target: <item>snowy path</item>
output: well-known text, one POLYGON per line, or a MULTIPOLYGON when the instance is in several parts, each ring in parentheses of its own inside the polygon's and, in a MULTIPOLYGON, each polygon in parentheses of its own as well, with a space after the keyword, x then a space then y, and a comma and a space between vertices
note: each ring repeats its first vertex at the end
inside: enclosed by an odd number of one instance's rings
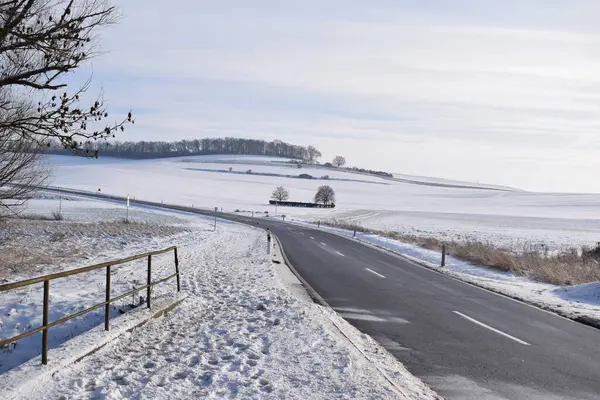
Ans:
POLYGON ((99 352, 63 371, 48 382, 38 381, 24 398, 49 399, 119 399, 128 398, 151 399, 241 398, 280 399, 386 399, 407 398, 435 398, 435 394, 410 374, 386 352, 359 333, 353 333, 377 355, 380 365, 367 361, 363 355, 332 326, 331 319, 338 324, 345 322, 313 304, 298 300, 284 289, 267 255, 264 233, 235 225, 225 225, 216 235, 207 233, 180 249, 184 288, 190 294, 185 303, 165 318, 157 320, 109 345, 99 352), (381 375, 382 365, 388 378, 381 375))

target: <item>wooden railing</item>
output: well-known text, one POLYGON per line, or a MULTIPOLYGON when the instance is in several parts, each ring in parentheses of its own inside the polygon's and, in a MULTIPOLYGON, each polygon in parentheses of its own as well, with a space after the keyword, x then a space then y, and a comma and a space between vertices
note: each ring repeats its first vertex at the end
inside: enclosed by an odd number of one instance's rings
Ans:
POLYGON ((137 255, 122 259, 52 274, 17 282, 0 285, 0 293, 10 290, 29 286, 40 283, 44 284, 43 303, 43 321, 42 326, 7 339, 0 340, 0 348, 34 334, 42 332, 42 362, 45 366, 48 361, 47 357, 48 347, 48 332, 50 328, 105 306, 105 330, 108 331, 110 327, 110 304, 145 289, 147 290, 146 297, 147 308, 151 308, 151 288, 154 286, 176 277, 178 293, 181 289, 178 256, 176 245, 166 249, 137 255), (49 302, 50 282, 55 279, 63 278, 96 270, 106 268, 106 280, 105 301, 88 308, 55 321, 49 322, 49 302), (148 257, 147 268, 147 284, 115 297, 111 297, 111 267, 148 257), (152 257, 158 255, 170 252, 174 252, 175 273, 152 283, 152 257))

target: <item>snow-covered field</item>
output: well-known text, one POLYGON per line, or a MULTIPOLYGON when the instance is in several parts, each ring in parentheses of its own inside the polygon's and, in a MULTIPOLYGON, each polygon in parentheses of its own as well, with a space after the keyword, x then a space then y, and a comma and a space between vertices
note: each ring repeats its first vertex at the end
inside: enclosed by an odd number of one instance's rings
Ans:
MULTIPOLYGON (((332 171, 314 167, 299 168, 274 162, 272 158, 241 156, 204 156, 138 161, 103 158, 94 160, 65 156, 50 156, 50 162, 55 168, 55 185, 84 190, 131 196, 145 199, 206 208, 223 207, 224 211, 245 210, 275 213, 274 207, 267 205, 275 186, 283 185, 291 191, 291 200, 311 201, 319 185, 330 184, 337 193, 336 210, 279 208, 279 212, 303 220, 331 219, 335 218, 358 222, 369 228, 456 239, 471 238, 492 242, 497 245, 520 248, 528 244, 546 243, 551 249, 594 244, 600 240, 600 194, 567 194, 438 187, 392 181, 377 177, 343 171, 332 171), (258 174, 296 175, 306 173, 316 177, 327 175, 338 180, 309 180, 285 177, 254 175, 245 174, 249 169, 258 174), (240 173, 228 173, 229 167, 240 173)), ((410 177, 416 181, 454 184, 455 182, 429 178, 410 177)))
MULTIPOLYGON (((42 374, 32 382, 19 382, 20 388, 8 397, 16 399, 89 399, 120 399, 125 398, 156 399, 236 398, 287 399, 434 399, 436 395, 411 374, 386 351, 369 337, 360 333, 332 311, 293 295, 288 278, 278 273, 267 252, 265 235, 262 231, 222 221, 214 233, 210 221, 198 216, 159 213, 155 217, 160 221, 182 224, 191 230, 167 240, 179 246, 183 290, 188 296, 184 303, 166 317, 153 321, 109 344, 94 354, 52 376, 42 374)), ((88 299, 84 287, 94 284, 94 276, 63 284, 52 284, 51 309, 64 302, 67 309, 81 307, 88 299)), ((38 357, 11 371, 0 373, 0 381, 13 385, 21 369, 43 368, 38 357)), ((18 349, 28 347, 19 342, 17 347, 0 355, 0 359, 23 362, 26 355, 18 349)), ((23 317, 35 311, 31 292, 19 294, 27 298, 15 312, 23 317)), ((2 294, 0 313, 4 319, 7 309, 18 303, 2 294)), ((134 216, 152 224, 152 212, 132 210, 134 216)), ((78 321, 74 328, 84 330, 102 323, 98 321, 78 321)), ((141 269, 124 267, 125 282, 130 282, 141 269)), ((61 345, 57 327, 51 330, 51 348, 61 345)), ((7 320, 0 333, 11 335, 15 320, 7 320)), ((91 202, 81 201, 68 205, 83 212, 91 202)), ((172 259, 157 264, 156 274, 172 266, 172 259)), ((121 213, 123 208, 108 203, 107 213, 121 213)), ((88 209, 99 217, 102 206, 97 203, 88 209)), ((98 276, 94 285, 102 292, 103 276, 98 276)), ((163 290, 174 290, 167 285, 163 290)))

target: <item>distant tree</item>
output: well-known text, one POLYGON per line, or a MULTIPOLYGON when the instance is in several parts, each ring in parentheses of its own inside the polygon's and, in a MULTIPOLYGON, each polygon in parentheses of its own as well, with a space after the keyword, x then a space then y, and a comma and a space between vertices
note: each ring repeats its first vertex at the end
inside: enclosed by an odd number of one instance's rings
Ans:
POLYGON ((336 202, 335 201, 335 192, 330 186, 326 185, 319 187, 314 199, 316 203, 322 203, 325 205, 336 202))
POLYGON ((307 150, 308 162, 312 163, 316 162, 318 159, 322 157, 322 153, 313 146, 309 145, 306 150, 307 150))
POLYGON ((271 198, 276 201, 280 202, 282 201, 286 201, 289 199, 290 195, 289 191, 282 186, 278 186, 273 192, 271 198))
POLYGON ((333 166, 337 167, 338 168, 343 167, 345 164, 346 166, 346 160, 344 157, 340 156, 336 156, 333 160, 332 162, 333 166))
POLYGON ((324 180, 329 180, 330 178, 330 176, 329 175, 325 175, 320 178, 324 180))
POLYGON ((233 168, 231 167, 229 167, 229 172, 232 172, 233 170, 233 168))
POLYGON ((328 162, 326 163, 324 163, 323 166, 329 168, 333 167, 333 164, 328 162))

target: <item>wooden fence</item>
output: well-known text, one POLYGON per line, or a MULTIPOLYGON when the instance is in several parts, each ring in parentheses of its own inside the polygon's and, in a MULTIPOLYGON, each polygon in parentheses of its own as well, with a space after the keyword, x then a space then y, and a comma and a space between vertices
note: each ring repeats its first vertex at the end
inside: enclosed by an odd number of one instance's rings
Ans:
POLYGON ((17 282, 0 285, 0 293, 10 290, 29 286, 40 283, 44 284, 43 303, 43 322, 41 326, 8 339, 0 340, 0 348, 34 334, 42 332, 42 364, 47 365, 48 339, 48 332, 50 328, 86 314, 103 306, 105 307, 105 330, 108 331, 110 327, 110 304, 145 289, 147 290, 146 297, 147 308, 151 308, 151 288, 175 277, 177 282, 177 291, 181 291, 178 255, 176 245, 166 249, 137 255, 122 259, 52 274, 17 282), (106 280, 105 301, 88 308, 55 321, 49 322, 49 304, 50 282, 55 279, 63 278, 96 270, 106 268, 106 280), (144 258, 147 258, 147 284, 115 297, 111 297, 111 267, 144 258), (152 256, 166 253, 170 251, 174 252, 175 273, 152 283, 152 256))

